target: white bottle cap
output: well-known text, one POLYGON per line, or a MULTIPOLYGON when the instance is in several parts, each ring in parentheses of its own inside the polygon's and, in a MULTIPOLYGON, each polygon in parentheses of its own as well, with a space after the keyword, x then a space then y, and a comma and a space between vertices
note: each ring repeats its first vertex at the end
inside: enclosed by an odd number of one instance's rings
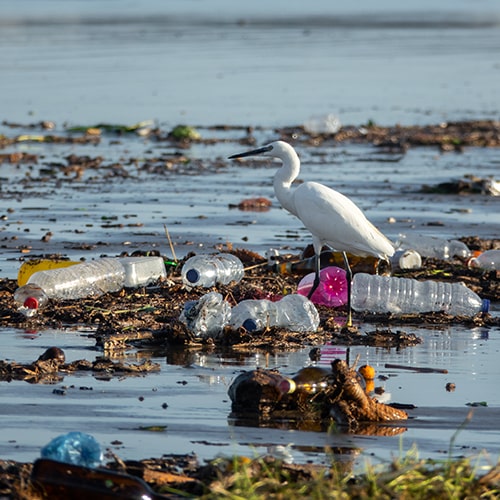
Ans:
POLYGON ((403 270, 408 269, 417 269, 421 268, 422 262, 421 256, 418 252, 414 250, 409 249, 407 250, 397 250, 391 259, 392 263, 395 267, 403 270))

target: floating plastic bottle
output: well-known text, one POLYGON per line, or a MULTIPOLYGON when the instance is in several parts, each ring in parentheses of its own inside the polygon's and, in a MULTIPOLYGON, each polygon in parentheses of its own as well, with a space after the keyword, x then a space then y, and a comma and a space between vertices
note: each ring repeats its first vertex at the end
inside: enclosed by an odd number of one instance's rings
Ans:
MULTIPOLYGON (((328 307, 338 307, 346 303, 347 299, 347 283, 345 270, 334 266, 330 266, 320 270, 320 283, 314 292, 310 299, 314 304, 324 305, 328 307)), ((298 284, 297 293, 304 296, 308 296, 313 285, 315 277, 315 273, 310 273, 303 278, 298 284)))
POLYGON ((487 312, 489 308, 489 300, 483 300, 476 294, 462 283, 452 283, 429 281, 419 281, 407 278, 385 277, 359 273, 354 276, 352 284, 352 308, 357 311, 382 312, 389 312, 397 314, 418 313, 422 312, 441 311, 454 316, 472 316, 480 312, 487 312))
POLYGON ((303 125, 305 131, 309 134, 314 135, 329 134, 333 134, 337 133, 340 129, 342 125, 340 119, 334 114, 330 113, 325 115, 319 116, 313 116, 308 119, 303 125))
POLYGON ((475 257, 471 258, 468 262, 468 266, 472 268, 480 268, 486 270, 492 271, 496 270, 496 271, 500 270, 500 250, 489 250, 482 253, 475 257))
POLYGON ((199 300, 187 302, 179 318, 186 325, 189 330, 197 336, 205 338, 209 337, 216 338, 221 334, 224 328, 229 322, 231 315, 231 306, 225 301, 220 293, 214 292, 210 292, 201 297, 199 300))
POLYGON ((77 431, 58 436, 41 449, 41 457, 61 462, 92 468, 98 467, 102 463, 103 457, 103 453, 100 445, 93 436, 77 431))
POLYGON ((231 327, 236 329, 242 326, 249 331, 259 331, 268 327, 281 327, 291 331, 304 332, 312 332, 316 331, 319 325, 319 315, 313 303, 304 296, 295 294, 284 296, 279 302, 273 302, 265 299, 259 300, 251 299, 240 302, 232 309, 230 323, 231 327))
POLYGON ((200 286, 207 288, 219 284, 226 285, 233 281, 237 282, 241 280, 244 274, 243 264, 239 258, 231 254, 224 253, 213 255, 197 255, 187 260, 184 265, 181 272, 182 280, 184 284, 191 287, 200 286))
POLYGON ((454 257, 467 258, 471 257, 471 252, 467 245, 458 240, 449 240, 441 238, 421 235, 417 234, 400 234, 399 239, 396 244, 396 249, 411 249, 417 251, 421 256, 442 259, 446 260, 454 257))
POLYGON ((46 305, 49 299, 60 299, 64 300, 98 296, 108 292, 115 292, 125 287, 131 287, 144 286, 166 275, 165 268, 161 257, 127 257, 123 258, 105 258, 78 264, 68 267, 36 272, 30 276, 27 284, 17 289, 14 295, 14 299, 20 306, 19 310, 27 316, 33 316, 38 309, 46 305))

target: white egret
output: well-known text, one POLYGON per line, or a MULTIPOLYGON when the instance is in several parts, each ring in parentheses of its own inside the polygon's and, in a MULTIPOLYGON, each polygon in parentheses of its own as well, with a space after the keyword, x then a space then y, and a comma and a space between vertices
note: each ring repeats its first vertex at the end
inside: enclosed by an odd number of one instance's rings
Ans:
POLYGON ((260 155, 275 157, 282 161, 282 165, 275 174, 273 184, 275 193, 281 205, 288 211, 299 218, 312 235, 314 252, 316 257, 315 279, 309 295, 310 298, 320 282, 320 254, 323 244, 337 251, 342 252, 346 269, 348 286, 348 309, 347 326, 352 326, 351 297, 351 283, 352 275, 346 252, 359 256, 373 256, 386 259, 394 254, 394 246, 365 216, 355 203, 339 192, 316 182, 304 182, 292 191, 291 186, 300 173, 300 160, 294 148, 284 141, 277 141, 257 149, 230 156, 229 159, 260 155))

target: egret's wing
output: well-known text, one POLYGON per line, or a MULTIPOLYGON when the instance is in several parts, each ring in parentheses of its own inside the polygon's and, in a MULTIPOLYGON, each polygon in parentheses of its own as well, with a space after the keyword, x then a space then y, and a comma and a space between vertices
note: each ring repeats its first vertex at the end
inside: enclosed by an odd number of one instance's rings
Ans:
POLYGON ((369 222, 363 213, 350 199, 338 192, 318 183, 310 182, 301 185, 294 191, 294 203, 297 211, 297 215, 309 231, 324 243, 339 251, 344 251, 359 255, 374 255, 380 257, 390 256, 394 253, 394 249, 390 241, 374 226, 369 222))

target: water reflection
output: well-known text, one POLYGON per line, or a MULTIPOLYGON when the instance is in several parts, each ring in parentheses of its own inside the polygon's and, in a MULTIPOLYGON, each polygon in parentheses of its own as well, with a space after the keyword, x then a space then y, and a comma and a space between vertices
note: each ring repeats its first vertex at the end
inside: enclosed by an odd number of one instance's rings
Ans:
MULTIPOLYGON (((133 362, 147 359, 160 364, 161 372, 139 376, 101 380, 88 373, 69 374, 52 386, 19 382, 0 382, 5 401, 1 410, 4 427, 0 432, 0 448, 5 456, 33 459, 34 455, 33 440, 19 429, 29 425, 30 414, 37 413, 36 424, 44 441, 50 440, 55 432, 78 429, 93 433, 105 443, 119 438, 125 445, 118 451, 122 456, 138 457, 142 452, 133 443, 137 438, 137 425, 168 425, 168 442, 174 443, 178 452, 196 450, 200 457, 213 457, 213 451, 206 438, 230 445, 227 453, 237 450, 246 455, 266 441, 271 445, 294 443, 290 451, 297 460, 327 461, 326 452, 314 457, 300 446, 310 446, 325 450, 331 445, 350 449, 362 449, 380 456, 389 456, 399 435, 408 435, 408 440, 418 443, 422 454, 433 453, 437 446, 447 450, 449 435, 436 430, 446 422, 447 429, 457 429, 468 402, 486 401, 488 405, 476 418, 496 418, 494 413, 500 406, 500 397, 496 391, 497 357, 500 344, 500 329, 453 327, 436 329, 404 328, 424 338, 422 344, 401 351, 351 346, 351 360, 359 354, 359 364, 371 364, 385 380, 375 379, 396 402, 415 404, 418 408, 410 412, 413 417, 403 425, 377 426, 376 434, 367 441, 361 428, 355 435, 332 434, 323 426, 297 426, 285 419, 275 427, 259 427, 260 423, 233 419, 227 391, 234 378, 244 370, 275 368, 286 374, 292 374, 312 362, 309 357, 310 347, 295 352, 270 354, 229 352, 220 353, 174 349, 163 352, 130 350, 123 353, 122 361, 133 362), (387 369, 385 363, 446 368, 447 374, 387 369), (72 387, 62 397, 52 393, 52 388, 72 387), (455 383, 456 391, 448 392, 445 385, 455 383), (431 443, 426 437, 432 429, 436 433, 431 443), (14 435, 17 445, 6 445, 14 435), (93 390, 81 391, 77 387, 92 387, 93 390)), ((3 357, 28 363, 35 361, 46 348, 56 345, 62 348, 70 361, 81 359, 97 360, 103 353, 95 350, 95 340, 90 337, 92 330, 48 330, 28 333, 23 330, 8 329, 2 333, 3 357)), ((484 442, 482 434, 488 433, 490 449, 500 449, 500 439, 491 426, 491 419, 463 434, 464 443, 484 442)), ((148 453, 161 455, 160 443, 141 436, 141 448, 148 446, 148 453)), ((376 325, 366 325, 368 330, 376 325)))

